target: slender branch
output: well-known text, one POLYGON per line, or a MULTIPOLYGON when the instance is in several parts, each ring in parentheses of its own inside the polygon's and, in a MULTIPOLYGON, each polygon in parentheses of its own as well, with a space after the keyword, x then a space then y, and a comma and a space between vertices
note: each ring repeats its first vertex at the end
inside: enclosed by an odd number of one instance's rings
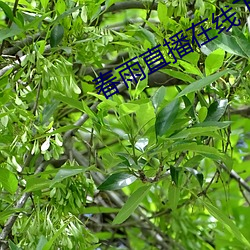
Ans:
POLYGON ((153 0, 153 1, 148 12, 147 11, 146 21, 145 20, 144 23, 142 25, 143 29, 144 28, 146 24, 147 23, 145 22, 149 20, 152 10, 152 9, 155 3, 155 0, 153 0))
POLYGON ((230 177, 238 182, 240 186, 242 186, 246 191, 250 192, 250 187, 237 173, 233 170, 230 171, 223 163, 218 165, 220 166, 219 167, 226 171, 230 176, 230 177))

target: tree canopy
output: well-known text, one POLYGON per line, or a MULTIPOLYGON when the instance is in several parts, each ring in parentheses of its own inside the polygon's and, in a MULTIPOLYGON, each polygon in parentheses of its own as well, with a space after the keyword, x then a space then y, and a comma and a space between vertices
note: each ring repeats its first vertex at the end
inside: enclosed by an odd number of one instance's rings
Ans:
POLYGON ((23 249, 45 250, 52 249, 131 249, 135 250, 148 249, 203 249, 238 250, 250 249, 250 171, 249 167, 250 153, 250 78, 249 74, 250 40, 250 8, 246 1, 160 0, 146 1, 88 0, 9 0, 0 2, 0 133, 0 249, 18 250, 23 249))

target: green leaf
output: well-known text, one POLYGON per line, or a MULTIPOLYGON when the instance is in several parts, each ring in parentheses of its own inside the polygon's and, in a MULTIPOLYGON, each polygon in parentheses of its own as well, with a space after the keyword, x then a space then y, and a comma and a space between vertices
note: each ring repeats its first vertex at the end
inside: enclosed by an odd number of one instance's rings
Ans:
POLYGON ((148 192, 151 186, 149 185, 145 185, 139 188, 131 195, 130 196, 127 201, 121 209, 117 215, 112 223, 113 224, 120 224, 123 222, 131 215, 141 202, 148 192))
POLYGON ((177 209, 178 202, 180 197, 180 189, 172 182, 169 187, 168 192, 168 200, 169 206, 173 211, 177 209))
POLYGON ((185 72, 192 74, 193 74, 197 75, 201 77, 203 76, 199 68, 196 66, 190 63, 183 61, 179 61, 179 64, 183 67, 185 68, 185 72))
POLYGON ((230 121, 216 122, 218 121, 203 121, 205 122, 195 124, 193 127, 217 127, 217 129, 220 129, 228 127, 228 126, 233 123, 230 121))
POLYGON ((62 102, 67 104, 72 107, 77 109, 83 112, 85 112, 85 110, 81 102, 75 99, 71 98, 67 96, 65 96, 59 93, 55 92, 53 96, 54 96, 54 98, 62 102))
POLYGON ((75 167, 71 166, 66 166, 68 167, 61 168, 56 175, 52 181, 51 186, 55 184, 56 183, 60 182, 66 178, 71 177, 69 176, 73 176, 86 171, 86 169, 82 167, 78 166, 75 167))
POLYGON ((15 213, 22 212, 25 210, 23 209, 18 209, 8 208, 4 211, 0 212, 0 222, 3 223, 4 223, 6 219, 8 219, 9 216, 15 213))
POLYGON ((221 99, 223 100, 216 101, 209 106, 208 111, 207 118, 206 116, 205 122, 210 121, 219 121, 220 119, 224 114, 226 110, 228 104, 228 100, 226 99, 221 99))
POLYGON ((51 184, 51 180, 46 179, 41 177, 38 178, 37 176, 26 177, 26 187, 24 191, 25 192, 37 191, 42 190, 49 188, 51 184))
POLYGON ((140 105, 132 103, 122 103, 119 107, 121 113, 126 115, 132 113, 136 111, 140 108, 140 105))
POLYGON ((156 132, 156 136, 161 136, 166 133, 174 122, 178 113, 179 107, 179 103, 178 99, 174 99, 173 101, 160 111, 158 115, 156 117, 155 128, 156 132))
POLYGON ((0 41, 2 41, 7 38, 18 35, 23 32, 23 29, 21 29, 17 26, 15 25, 10 28, 0 30, 0 41))
POLYGON ((225 51, 221 49, 218 49, 209 54, 205 61, 205 72, 207 76, 210 75, 220 69, 220 68, 223 64, 224 61, 225 51))
POLYGON ((204 105, 203 108, 202 106, 198 112, 198 117, 200 122, 203 122, 205 119, 207 115, 208 110, 204 105))
POLYGON ((114 213, 119 212, 120 209, 111 207, 94 206, 90 206, 92 207, 82 207, 80 210, 81 213, 84 214, 97 214, 110 213, 114 213))
POLYGON ((166 87, 162 86, 155 92, 156 93, 152 96, 151 100, 154 108, 156 111, 160 105, 163 101, 166 93, 166 87))
POLYGON ((14 21, 14 17, 13 13, 11 9, 7 4, 2 1, 0 1, 0 8, 2 8, 6 16, 12 21, 14 21))
POLYGON ((40 0, 41 4, 44 9, 46 9, 49 2, 49 0, 40 0))
POLYGON ((7 169, 3 168, 0 168, 0 182, 4 188, 5 189, 12 194, 14 194, 16 191, 18 187, 18 181, 16 177, 12 172, 7 169))
POLYGON ((182 81, 191 83, 195 81, 195 79, 187 74, 188 73, 185 73, 178 71, 170 69, 161 69, 160 71, 169 75, 175 78, 182 80, 182 81))
POLYGON ((175 168, 177 167, 170 166, 170 172, 171 178, 175 185, 178 186, 179 173, 181 169, 179 168, 175 168))
POLYGON ((131 184, 132 183, 136 180, 136 177, 133 175, 127 173, 121 172, 113 174, 106 179, 98 188, 100 190, 115 190, 120 189, 131 184))
POLYGON ((217 80, 224 75, 230 72, 230 70, 226 70, 219 72, 201 79, 192 83, 189 85, 181 92, 177 95, 177 98, 187 94, 190 93, 197 91, 203 88, 217 80))
POLYGON ((223 212, 211 204, 201 200, 202 201, 206 208, 212 216, 216 218, 219 222, 221 222, 226 229, 234 236, 239 240, 246 246, 249 248, 250 248, 250 243, 240 231, 233 221, 228 218, 223 212))
POLYGON ((161 2, 158 3, 157 11, 158 17, 159 19, 162 24, 166 24, 168 20, 167 12, 167 8, 166 4, 165 4, 161 2))
POLYGON ((43 235, 41 235, 37 246, 36 249, 37 250, 43 250, 43 248, 46 244, 48 242, 45 236, 43 235))
POLYGON ((62 25, 60 24, 59 24, 55 26, 54 27, 51 32, 50 41, 50 43, 51 47, 56 47, 61 41, 63 37, 64 33, 64 29, 62 25))
POLYGON ((185 169, 193 175, 195 176, 199 183, 201 187, 202 187, 204 179, 204 177, 202 173, 193 168, 186 167, 185 169))
POLYGON ((46 105, 45 103, 44 108, 42 114, 42 124, 46 124, 50 119, 53 115, 56 109, 58 108, 59 102, 55 100, 52 100, 51 103, 50 103, 46 105))
MULTIPOLYGON (((210 42, 213 44, 215 44, 220 48, 232 54, 238 55, 239 56, 244 57, 246 58, 247 56, 239 45, 237 41, 236 37, 235 37, 231 35, 226 35, 226 34, 222 32, 217 38, 210 42)), ((217 33, 218 32, 214 31, 209 32, 209 33, 218 35, 217 34, 217 33)), ((212 35, 211 36, 212 38, 212 35)), ((209 48, 209 45, 208 46, 209 48)))
POLYGON ((170 137, 170 139, 188 139, 193 138, 195 137, 204 135, 205 136, 207 132, 214 131, 220 128, 216 127, 192 127, 187 129, 186 129, 170 137))
POLYGON ((16 245, 10 240, 8 241, 10 249, 11 250, 21 250, 21 248, 20 248, 16 245))

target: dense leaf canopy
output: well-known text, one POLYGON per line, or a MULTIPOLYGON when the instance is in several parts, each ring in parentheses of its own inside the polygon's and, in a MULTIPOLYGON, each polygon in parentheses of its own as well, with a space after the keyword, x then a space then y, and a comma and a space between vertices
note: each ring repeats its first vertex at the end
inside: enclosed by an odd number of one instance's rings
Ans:
POLYGON ((250 45, 250 9, 245 1, 181 0, 126 1, 108 0, 8 0, 0 2, 0 133, 0 249, 29 249, 33 250, 64 249, 165 249, 202 249, 239 250, 250 249, 250 170, 249 166, 250 156, 250 83, 249 69, 250 45))

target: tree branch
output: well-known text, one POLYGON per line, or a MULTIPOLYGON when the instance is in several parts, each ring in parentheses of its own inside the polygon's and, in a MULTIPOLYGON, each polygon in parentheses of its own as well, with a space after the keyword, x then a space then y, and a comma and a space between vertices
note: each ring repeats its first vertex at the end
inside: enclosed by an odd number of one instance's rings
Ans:
POLYGON ((222 163, 223 164, 219 164, 220 168, 221 168, 227 172, 230 176, 230 177, 238 182, 240 186, 242 186, 246 191, 250 192, 250 187, 237 173, 233 170, 230 171, 226 166, 227 165, 225 165, 222 163))

